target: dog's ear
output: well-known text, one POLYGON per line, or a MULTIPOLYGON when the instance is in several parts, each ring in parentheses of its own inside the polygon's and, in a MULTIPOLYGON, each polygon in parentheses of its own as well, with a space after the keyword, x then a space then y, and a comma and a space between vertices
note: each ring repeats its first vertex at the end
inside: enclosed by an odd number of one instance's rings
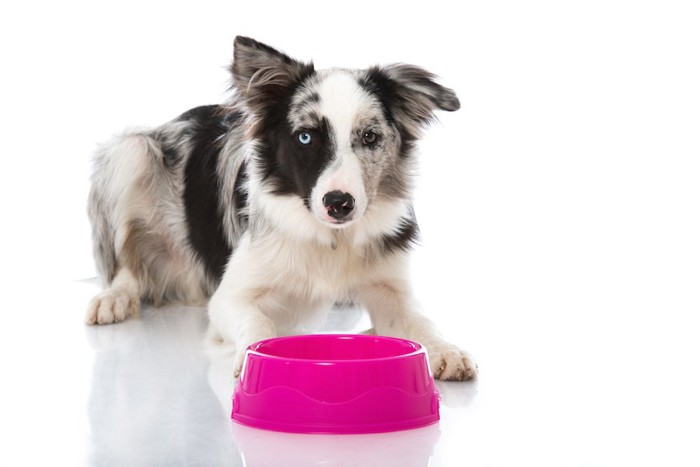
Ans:
POLYGON ((315 71, 312 63, 305 64, 295 60, 280 52, 266 45, 247 37, 237 36, 234 41, 234 59, 231 69, 234 84, 253 112, 263 112, 270 106, 278 102, 280 98, 287 92, 289 88, 299 83, 315 71))
POLYGON ((460 103, 454 91, 437 83, 435 75, 417 66, 402 64, 394 64, 383 67, 372 67, 367 72, 365 83, 377 94, 393 120, 405 132, 405 136, 416 139, 420 134, 420 130, 435 119, 434 110, 457 111, 460 107, 460 103))

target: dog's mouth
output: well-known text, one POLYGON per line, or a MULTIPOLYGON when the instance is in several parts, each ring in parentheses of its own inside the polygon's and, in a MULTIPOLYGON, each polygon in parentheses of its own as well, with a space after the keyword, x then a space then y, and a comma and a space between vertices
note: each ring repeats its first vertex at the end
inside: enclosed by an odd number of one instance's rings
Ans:
POLYGON ((343 228, 347 226, 352 223, 353 223, 353 220, 338 220, 332 219, 334 220, 327 221, 325 221, 333 227, 338 228, 343 228))
POLYGON ((351 216, 351 217, 340 219, 336 219, 329 216, 323 216, 319 218, 322 223, 334 229, 341 229, 345 228, 354 223, 357 219, 351 216))

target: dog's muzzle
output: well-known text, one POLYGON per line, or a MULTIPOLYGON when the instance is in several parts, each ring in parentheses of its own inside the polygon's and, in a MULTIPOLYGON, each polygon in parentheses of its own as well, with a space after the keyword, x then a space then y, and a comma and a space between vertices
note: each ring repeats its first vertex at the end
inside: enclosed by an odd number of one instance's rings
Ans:
POLYGON ((345 221, 355 207, 355 200, 351 194, 337 190, 325 194, 322 200, 325 208, 330 217, 338 221, 345 221))

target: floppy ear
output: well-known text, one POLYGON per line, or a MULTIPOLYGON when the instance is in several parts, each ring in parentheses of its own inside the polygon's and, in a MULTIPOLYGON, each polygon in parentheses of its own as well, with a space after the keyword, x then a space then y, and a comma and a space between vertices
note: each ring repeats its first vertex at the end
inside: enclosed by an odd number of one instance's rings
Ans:
POLYGON ((377 94, 391 117, 408 138, 419 138, 420 130, 435 119, 434 110, 457 111, 460 107, 460 103, 454 91, 437 83, 435 75, 417 66, 402 64, 395 64, 384 67, 372 67, 367 72, 367 82, 377 94))
POLYGON ((266 45, 247 37, 237 36, 234 41, 234 59, 231 69, 234 84, 253 112, 258 113, 263 112, 278 101, 292 86, 299 83, 315 71, 312 63, 305 64, 292 59, 286 55, 266 45))

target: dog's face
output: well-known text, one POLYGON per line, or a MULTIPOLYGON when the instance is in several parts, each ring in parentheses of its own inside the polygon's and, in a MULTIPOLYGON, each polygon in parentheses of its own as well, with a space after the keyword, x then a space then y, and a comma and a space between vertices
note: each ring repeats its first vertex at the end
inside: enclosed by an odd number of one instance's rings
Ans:
POLYGON ((421 128, 431 120, 435 109, 454 111, 460 107, 454 92, 437 84, 432 74, 414 66, 396 65, 359 70, 336 69, 316 71, 312 65, 298 62, 267 46, 248 38, 238 37, 235 42, 232 71, 235 86, 254 116, 253 136, 258 143, 257 165, 259 174, 274 195, 296 196, 316 219, 333 228, 342 228, 357 222, 377 200, 389 201, 409 198, 411 178, 413 142, 419 137, 421 128))

